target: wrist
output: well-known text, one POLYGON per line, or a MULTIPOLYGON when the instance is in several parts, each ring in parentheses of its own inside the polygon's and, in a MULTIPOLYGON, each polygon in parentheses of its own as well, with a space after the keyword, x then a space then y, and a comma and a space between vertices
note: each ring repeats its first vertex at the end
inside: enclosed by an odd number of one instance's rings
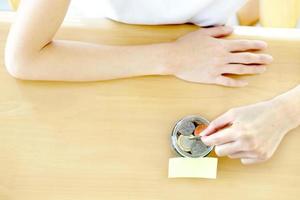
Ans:
MULTIPOLYGON (((160 43, 158 44, 137 45, 133 46, 123 46, 118 48, 122 52, 126 52, 125 56, 126 55, 128 54, 129 60, 128 62, 132 63, 133 67, 130 70, 129 76, 133 76, 156 75, 170 75, 169 66, 168 61, 169 63, 169 44, 167 43, 160 43)), ((115 52, 116 55, 120 52, 115 52)))
POLYGON ((175 54, 175 43, 173 42, 169 42, 171 43, 164 43, 163 46, 164 51, 163 62, 163 75, 174 75, 175 73, 175 65, 177 56, 175 54))
POLYGON ((300 103, 299 99, 300 97, 300 88, 295 88, 295 89, 274 98, 275 99, 270 100, 271 105, 272 103, 272 108, 278 112, 277 114, 281 116, 280 119, 285 125, 286 123, 286 128, 289 130, 293 129, 300 125, 300 111, 299 107, 300 103))

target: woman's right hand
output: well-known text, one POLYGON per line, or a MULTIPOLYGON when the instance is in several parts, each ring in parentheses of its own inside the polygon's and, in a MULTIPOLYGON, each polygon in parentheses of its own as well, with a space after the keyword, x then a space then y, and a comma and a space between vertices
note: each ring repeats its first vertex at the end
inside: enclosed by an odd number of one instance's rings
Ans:
POLYGON ((271 63, 273 59, 272 56, 264 54, 257 54, 248 52, 246 51, 258 50, 256 51, 263 50, 267 47, 267 42, 252 40, 226 40, 220 38, 231 34, 233 30, 230 27, 220 26, 219 27, 205 28, 188 34, 180 38, 171 45, 170 53, 171 57, 168 68, 170 69, 170 73, 179 78, 191 82, 204 83, 211 84, 215 84, 232 87, 242 87, 247 85, 247 82, 243 80, 238 80, 225 76, 228 74, 242 75, 251 74, 262 74, 266 69, 266 65, 271 63))

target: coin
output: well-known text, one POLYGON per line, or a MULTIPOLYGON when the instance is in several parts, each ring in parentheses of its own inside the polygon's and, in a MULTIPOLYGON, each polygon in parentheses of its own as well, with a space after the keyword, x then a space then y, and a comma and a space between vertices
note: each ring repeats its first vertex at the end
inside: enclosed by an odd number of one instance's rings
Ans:
POLYGON ((180 135, 178 138, 177 143, 179 147, 183 150, 187 152, 191 151, 191 146, 193 146, 193 142, 194 143, 197 141, 190 140, 188 136, 180 135))
POLYGON ((199 136, 203 130, 205 130, 208 126, 204 124, 200 123, 202 124, 200 124, 195 128, 194 133, 195 136, 199 136))
POLYGON ((208 149, 208 148, 200 139, 198 140, 194 140, 196 141, 192 144, 191 148, 191 152, 193 156, 200 156, 204 154, 208 149))
POLYGON ((179 130, 179 131, 182 135, 187 136, 191 135, 194 131, 195 130, 195 126, 193 122, 189 121, 185 121, 187 122, 184 122, 180 125, 179 130))

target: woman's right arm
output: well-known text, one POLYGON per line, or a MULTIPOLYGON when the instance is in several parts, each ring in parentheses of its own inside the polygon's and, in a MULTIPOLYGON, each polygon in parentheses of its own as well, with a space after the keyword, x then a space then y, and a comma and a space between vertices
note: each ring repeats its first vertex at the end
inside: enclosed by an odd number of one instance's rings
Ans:
POLYGON ((259 20, 259 0, 248 0, 246 4, 241 8, 237 14, 240 24, 240 25, 247 26, 252 26, 256 24, 259 20))
POLYGON ((228 35, 233 31, 227 27, 219 27, 200 30, 187 35, 174 42, 149 45, 123 46, 108 46, 75 41, 53 40, 54 36, 61 25, 69 6, 70 0, 23 0, 19 8, 17 20, 11 29, 6 46, 5 57, 6 66, 10 74, 17 78, 29 80, 72 81, 96 81, 146 75, 173 75, 187 81, 234 86, 242 86, 247 83, 226 77, 223 74, 256 74, 264 71, 266 65, 272 60, 271 56, 243 52, 251 49, 260 50, 266 48, 266 43, 259 41, 231 41, 217 38, 228 35), (250 66, 247 64, 257 64, 250 66))

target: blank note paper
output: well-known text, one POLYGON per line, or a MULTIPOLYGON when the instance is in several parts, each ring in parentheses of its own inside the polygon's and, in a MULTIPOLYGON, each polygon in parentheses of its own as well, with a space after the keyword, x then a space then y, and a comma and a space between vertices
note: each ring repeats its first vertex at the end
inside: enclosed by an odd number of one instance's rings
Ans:
POLYGON ((175 158, 170 158, 169 161, 169 172, 168 177, 171 178, 201 178, 216 179, 217 173, 217 164, 218 160, 219 159, 210 157, 200 158, 191 158, 177 157, 175 158))

